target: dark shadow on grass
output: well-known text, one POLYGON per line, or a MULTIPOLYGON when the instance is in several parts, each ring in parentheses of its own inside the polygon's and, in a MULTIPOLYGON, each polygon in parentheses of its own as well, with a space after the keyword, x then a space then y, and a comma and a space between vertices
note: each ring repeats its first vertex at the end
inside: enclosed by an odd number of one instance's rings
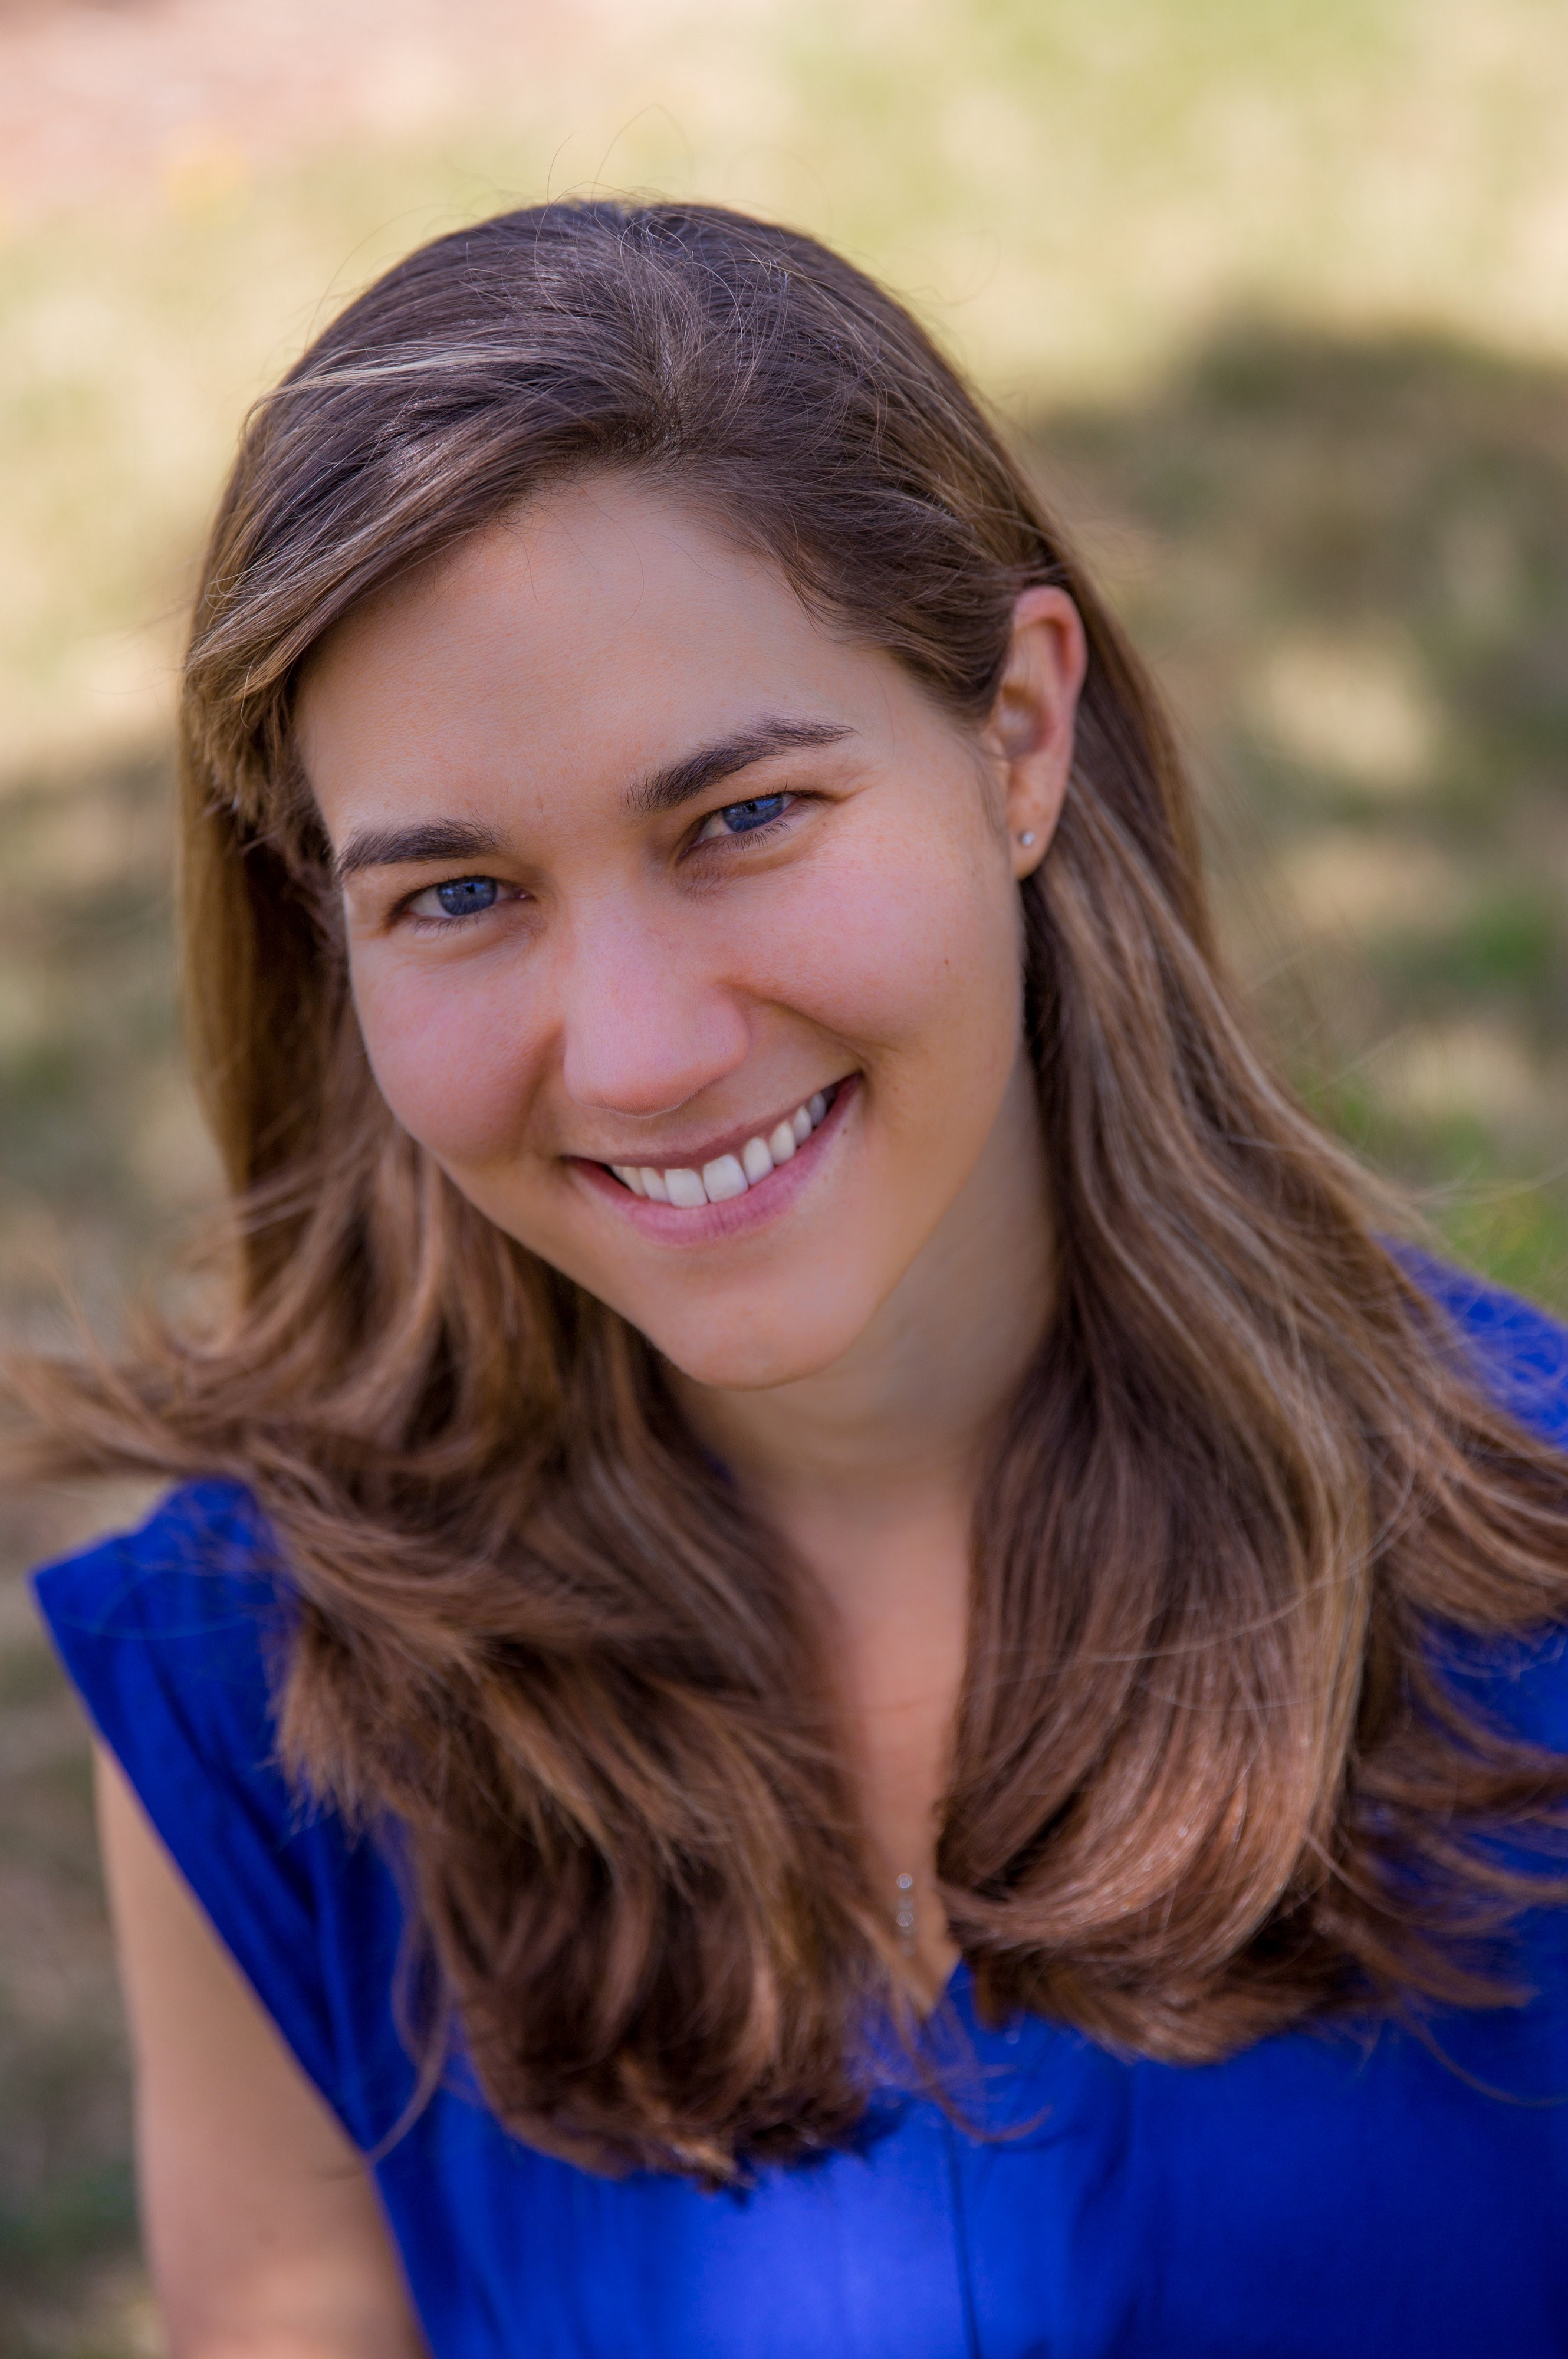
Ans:
POLYGON ((1040 411, 1029 423, 1038 466, 1091 550, 1104 549, 1132 628, 1165 676, 1218 810, 1216 874, 1230 931, 1330 1117, 1416 1183, 1440 1190, 1441 1218, 1463 1250, 1565 1304, 1568 1298, 1568 370, 1497 356, 1432 334, 1350 338, 1240 320, 1225 325, 1150 391, 1126 404, 1040 411), (1464 1053, 1452 1092, 1378 1083, 1400 1060, 1367 1059, 1384 1043, 1432 1044, 1429 1065, 1456 1038, 1464 1053), (1299 932, 1281 905, 1297 891, 1299 932), (1295 953, 1279 968, 1282 927, 1295 953))

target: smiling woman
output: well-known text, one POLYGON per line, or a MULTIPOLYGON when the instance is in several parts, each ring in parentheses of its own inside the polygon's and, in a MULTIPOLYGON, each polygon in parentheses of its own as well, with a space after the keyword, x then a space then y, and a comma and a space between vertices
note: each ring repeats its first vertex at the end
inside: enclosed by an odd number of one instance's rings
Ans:
POLYGON ((129 1364, 18 1367, 30 1464, 151 1466, 191 1477, 141 1532, 40 1576, 40 1598, 103 1740, 103 1830, 139 2057, 145 2207, 156 2275, 182 2354, 1194 2354, 1556 2353, 1568 2302, 1561 2186, 1568 1920, 1550 1857, 1568 1806, 1568 1341, 1535 1313, 1387 1241, 1395 1214, 1272 1076, 1211 944, 1188 792, 1150 686, 991 423, 904 311, 810 240, 713 210, 585 205, 507 215, 420 250, 347 310, 255 417, 214 531, 186 672, 184 893, 192 1046, 233 1186, 233 1300, 212 1330, 158 1335, 129 1364))
POLYGON ((771 562, 747 552, 670 490, 608 471, 554 488, 354 609, 305 665, 296 701, 298 752, 336 857, 359 1029, 383 1099, 473 1205, 631 1323, 683 1375, 705 1386, 776 1386, 840 1363, 908 1275, 964 1188, 1017 1196, 1009 1229, 992 1234, 997 1271, 1035 1271, 1044 1301, 1047 1190, 1020 1020, 1023 962, 1018 879, 1035 865, 1065 784, 1084 643, 1075 607, 1059 586, 1022 596, 995 719, 980 733, 954 722, 889 655, 823 629, 771 562), (453 849, 485 868, 453 875, 453 849))

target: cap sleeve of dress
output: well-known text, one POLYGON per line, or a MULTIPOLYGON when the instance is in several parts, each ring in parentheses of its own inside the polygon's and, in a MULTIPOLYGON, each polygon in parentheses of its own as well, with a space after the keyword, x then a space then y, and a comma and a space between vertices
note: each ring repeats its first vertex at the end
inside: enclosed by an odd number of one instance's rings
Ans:
MULTIPOLYGON (((1472 1273, 1415 1253, 1405 1256, 1412 1274, 1452 1320, 1482 1390, 1526 1429, 1558 1451, 1568 1451, 1568 1329, 1538 1306, 1472 1273)), ((1568 1756, 1568 1625, 1488 1638, 1447 1632, 1443 1649, 1446 1669, 1464 1695, 1518 1736, 1551 1753, 1568 1756)), ((1527 1846, 1513 1864, 1541 1865, 1541 1858, 1527 1846)))
POLYGON ((272 1690, 293 1610, 289 1588, 259 1508, 238 1484, 205 1481, 171 1493, 143 1527, 49 1567, 34 1576, 37 1598, 59 1653, 97 1732, 122 1768, 186 1882, 310 2080, 360 2144, 368 2143, 363 2072, 344 2049, 342 1960, 343 1897, 357 1885, 376 1915, 386 1897, 356 1873, 342 1822, 302 1800, 278 1767, 272 1690))
POLYGON ((1472 1273, 1407 1248, 1399 1255, 1410 1274, 1454 1323, 1481 1389, 1525 1427, 1558 1449, 1568 1450, 1568 1330, 1535 1304, 1472 1273))

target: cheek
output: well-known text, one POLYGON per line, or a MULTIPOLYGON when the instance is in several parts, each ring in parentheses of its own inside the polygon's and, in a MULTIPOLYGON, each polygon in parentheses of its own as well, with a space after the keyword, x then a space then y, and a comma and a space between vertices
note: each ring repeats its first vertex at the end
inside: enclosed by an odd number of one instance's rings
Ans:
POLYGON ((480 983, 472 972, 416 971, 365 962, 354 967, 354 995, 361 1029, 377 1086, 402 1126, 453 1171, 488 1161, 508 1150, 516 1138, 520 1109, 528 1103, 537 1052, 526 1017, 499 975, 480 983))
MULTIPOLYGON (((966 1106, 984 1119, 1015 1057, 1020 994, 1017 891, 983 843, 954 842, 905 829, 890 840, 876 831, 857 844, 839 842, 813 874, 787 873, 775 897, 749 898, 735 925, 716 926, 695 959, 707 987, 771 1009, 840 1043, 847 1059, 865 1064, 901 1136, 935 1129, 941 1136, 921 1145, 940 1163, 961 1152, 966 1106)), ((401 1125, 458 1178, 521 1158, 530 1107, 550 1084, 559 1030, 540 1010, 553 996, 549 981, 505 947, 489 958, 421 963, 368 951, 354 957, 355 1009, 378 1088, 401 1125)))
POLYGON ((906 839, 897 845, 872 845, 854 860, 839 860, 804 892, 791 893, 752 946, 754 989, 869 1053, 888 1051, 887 1082, 898 1065, 962 1056, 981 1069, 1010 1070, 1020 995, 1020 944, 1016 886, 979 848, 920 844, 906 839))

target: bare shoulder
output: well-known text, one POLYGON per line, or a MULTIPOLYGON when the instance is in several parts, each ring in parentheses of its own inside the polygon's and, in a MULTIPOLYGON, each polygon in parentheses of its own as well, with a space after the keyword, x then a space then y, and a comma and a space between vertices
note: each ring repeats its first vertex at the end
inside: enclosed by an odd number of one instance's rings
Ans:
POLYGON ((423 2351, 370 2178, 357 2151, 292 2057, 201 1910, 112 1757, 101 1748, 96 1761, 101 1836, 136 2059, 140 2181, 148 2256, 176 2359, 419 2359, 423 2351))

